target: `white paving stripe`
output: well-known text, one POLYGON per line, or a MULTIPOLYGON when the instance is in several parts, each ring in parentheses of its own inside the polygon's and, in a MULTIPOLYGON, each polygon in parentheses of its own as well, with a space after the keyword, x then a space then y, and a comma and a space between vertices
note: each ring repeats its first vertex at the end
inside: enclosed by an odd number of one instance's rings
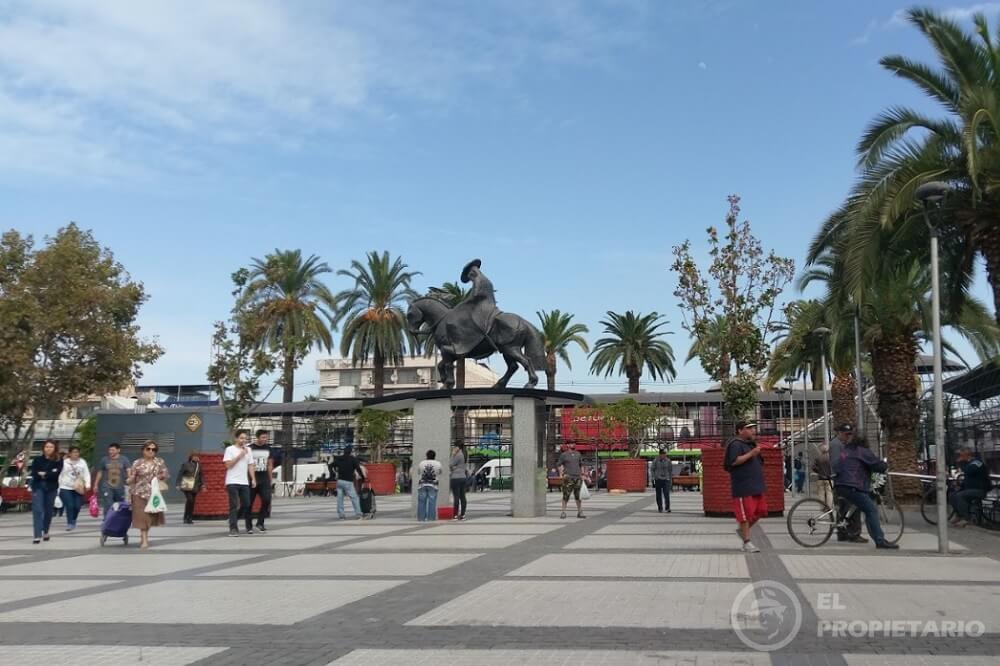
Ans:
POLYGON ((746 582, 690 582, 588 581, 585 587, 574 581, 501 580, 489 582, 407 623, 411 626, 471 625, 476 626, 536 626, 621 627, 696 629, 726 629, 730 627, 729 609, 737 595, 745 586, 746 582), (576 603, 569 600, 576 594, 585 594, 591 599, 600 601, 596 604, 576 603))
POLYGON ((237 554, 192 554, 188 555, 133 551, 122 557, 127 559, 115 559, 107 554, 85 555, 6 566, 0 563, 0 577, 11 576, 49 576, 53 577, 98 575, 131 576, 157 576, 207 566, 214 566, 244 560, 254 556, 250 554, 241 555, 237 554))
POLYGON ((507 574, 508 576, 583 577, 601 577, 605 576, 626 578, 643 577, 674 578, 713 578, 748 579, 749 575, 745 556, 741 554, 725 555, 719 554, 617 554, 612 560, 601 554, 553 554, 544 556, 507 574))
POLYGON ((703 652, 645 651, 640 652, 597 650, 539 650, 499 649, 491 650, 457 649, 395 650, 362 649, 354 651, 335 661, 331 662, 327 666, 385 666, 403 664, 414 666, 449 664, 474 664, 478 666, 508 666, 515 664, 526 666, 652 666, 770 666, 770 656, 761 653, 703 652))
POLYGON ((318 585, 313 581, 284 580, 275 578, 253 579, 253 591, 248 588, 251 578, 245 582, 206 580, 179 580, 158 582, 130 588, 125 596, 118 590, 79 597, 66 601, 54 602, 0 614, 0 622, 70 622, 133 623, 144 619, 151 623, 178 623, 211 624, 232 622, 237 612, 241 624, 292 624, 405 583, 406 579, 353 581, 344 580, 331 584, 318 585), (259 613, 242 613, 238 611, 253 606, 267 611, 259 613), (133 598, 139 605, 123 602, 133 598), (153 608, 156 612, 146 612, 143 608, 153 608))
POLYGON ((694 550, 713 549, 739 551, 743 542, 737 537, 734 529, 730 535, 718 535, 714 534, 702 535, 594 535, 586 536, 567 545, 566 549, 632 550, 637 549, 675 549, 694 550))
POLYGON ((471 535, 465 534, 443 535, 426 535, 420 533, 411 535, 389 536, 343 546, 343 550, 358 549, 387 550, 399 550, 403 552, 414 549, 424 549, 445 550, 460 549, 471 550, 504 548, 533 537, 533 535, 519 535, 513 534, 493 535, 471 535))
POLYGON ((205 576, 238 576, 275 577, 285 575, 308 576, 355 576, 359 575, 376 576, 424 576, 463 563, 480 556, 480 553, 378 553, 362 554, 340 553, 294 555, 264 562, 242 565, 201 574, 205 576))
POLYGON ((943 560, 939 557, 887 557, 879 555, 781 555, 780 558, 793 578, 804 580, 822 578, 869 580, 908 580, 929 582, 934 581, 971 581, 1000 582, 1000 567, 995 560, 981 557, 965 557, 955 560, 943 560))
MULTIPOLYGON (((2 597, 4 602, 9 602, 27 600, 49 595, 88 589, 99 586, 114 584, 120 582, 116 580, 84 581, 33 579, 21 579, 16 582, 4 581, 2 597)), ((0 657, 3 653, 0 646, 0 657)))
POLYGON ((54 663, 58 664, 89 663, 105 666, 125 666, 129 665, 156 666, 184 666, 227 650, 227 647, 176 647, 87 645, 84 651, 86 658, 81 660, 81 645, 4 645, 0 650, 0 663, 7 664, 54 663))

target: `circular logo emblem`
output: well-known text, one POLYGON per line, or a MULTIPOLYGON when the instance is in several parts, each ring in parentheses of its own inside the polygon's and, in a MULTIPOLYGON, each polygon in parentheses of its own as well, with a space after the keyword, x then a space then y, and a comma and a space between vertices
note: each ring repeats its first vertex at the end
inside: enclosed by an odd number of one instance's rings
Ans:
POLYGON ((202 425, 202 419, 196 414, 191 414, 185 422, 187 429, 192 433, 197 431, 202 425))
POLYGON ((731 625, 739 638, 747 647, 764 652, 779 650, 789 644, 796 636, 801 628, 802 620, 802 607, 796 595, 786 586, 776 581, 764 580, 746 586, 739 593, 733 603, 730 612, 731 625))

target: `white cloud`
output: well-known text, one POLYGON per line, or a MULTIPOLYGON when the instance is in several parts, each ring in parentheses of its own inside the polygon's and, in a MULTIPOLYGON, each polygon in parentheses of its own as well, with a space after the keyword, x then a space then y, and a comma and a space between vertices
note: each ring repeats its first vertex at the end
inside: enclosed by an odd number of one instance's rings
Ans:
POLYGON ((966 7, 961 7, 949 8, 942 11, 942 15, 950 19, 957 21, 968 21, 972 19, 974 15, 979 14, 990 16, 1000 13, 1000 3, 981 3, 966 7))
POLYGON ((451 5, 461 14, 426 3, 281 3, 234 0, 203 2, 107 0, 85 4, 71 0, 12 0, 0 15, 0 172, 58 173, 99 180, 149 176, 165 170, 197 168, 199 156, 213 144, 260 143, 289 146, 314 133, 337 129, 359 114, 388 119, 399 100, 444 103, 470 78, 509 81, 524 67, 598 64, 616 48, 637 43, 645 3, 568 1, 539 4, 523 0, 487 5, 451 5))
MULTIPOLYGON (((869 22, 863 33, 850 42, 854 45, 863 45, 869 43, 876 33, 910 26, 907 15, 908 9, 897 9, 887 20, 874 19, 869 22)), ((968 22, 977 14, 983 14, 990 18, 1000 15, 1000 2, 990 2, 988 3, 979 3, 964 7, 951 7, 938 10, 942 16, 957 22, 968 22)))

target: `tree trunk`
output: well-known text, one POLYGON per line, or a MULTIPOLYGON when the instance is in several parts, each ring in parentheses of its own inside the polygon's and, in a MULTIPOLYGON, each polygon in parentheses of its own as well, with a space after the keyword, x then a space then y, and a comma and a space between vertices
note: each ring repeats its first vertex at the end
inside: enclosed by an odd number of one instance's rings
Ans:
POLYGON ((455 388, 460 389, 465 389, 466 371, 466 360, 463 356, 455 361, 455 388))
POLYGON ((639 382, 641 374, 641 370, 638 366, 631 365, 626 367, 626 375, 628 379, 628 394, 639 394, 639 382))
POLYGON ((374 397, 382 397, 384 394, 385 360, 380 350, 376 349, 374 354, 373 363, 374 368, 373 371, 374 397))
MULTIPOLYGON (((890 472, 918 473, 917 443, 917 428, 919 421, 917 383, 914 370, 918 346, 913 336, 899 336, 880 340, 872 346, 872 360, 879 415, 886 437, 886 454, 890 472)), ((918 480, 896 477, 891 480, 896 500, 903 503, 918 503, 920 498, 921 488, 918 480)))
POLYGON ((857 425, 857 413, 856 390, 857 385, 852 374, 847 373, 834 376, 831 387, 833 428, 845 424, 857 425))
POLYGON ((547 382, 547 389, 550 391, 554 391, 556 387, 555 379, 557 370, 555 353, 550 351, 546 355, 546 366, 545 371, 547 382))
MULTIPOLYGON (((292 454, 293 436, 293 417, 289 414, 283 416, 282 421, 281 441, 282 455, 282 477, 285 482, 292 480, 294 462, 292 454)), ((286 354, 283 363, 283 403, 289 403, 294 401, 294 389, 295 359, 293 354, 286 354)))
POLYGON ((995 317, 1000 324, 1000 225, 993 223, 981 229, 976 235, 976 244, 985 257, 988 279, 993 293, 995 317))

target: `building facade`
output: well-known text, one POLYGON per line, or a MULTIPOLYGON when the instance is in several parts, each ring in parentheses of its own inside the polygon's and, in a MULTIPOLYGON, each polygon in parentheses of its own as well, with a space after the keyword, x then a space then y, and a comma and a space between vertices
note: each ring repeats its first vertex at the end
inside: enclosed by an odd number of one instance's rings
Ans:
MULTIPOLYGON (((316 365, 319 376, 319 398, 323 400, 364 398, 374 396, 373 367, 371 363, 353 365, 350 359, 331 358, 318 360, 316 365)), ((387 366, 385 370, 385 391, 386 395, 423 390, 431 390, 439 388, 436 365, 438 361, 436 356, 404 357, 402 365, 387 366)), ((500 379, 490 368, 468 360, 465 365, 465 388, 490 388, 500 379)))

